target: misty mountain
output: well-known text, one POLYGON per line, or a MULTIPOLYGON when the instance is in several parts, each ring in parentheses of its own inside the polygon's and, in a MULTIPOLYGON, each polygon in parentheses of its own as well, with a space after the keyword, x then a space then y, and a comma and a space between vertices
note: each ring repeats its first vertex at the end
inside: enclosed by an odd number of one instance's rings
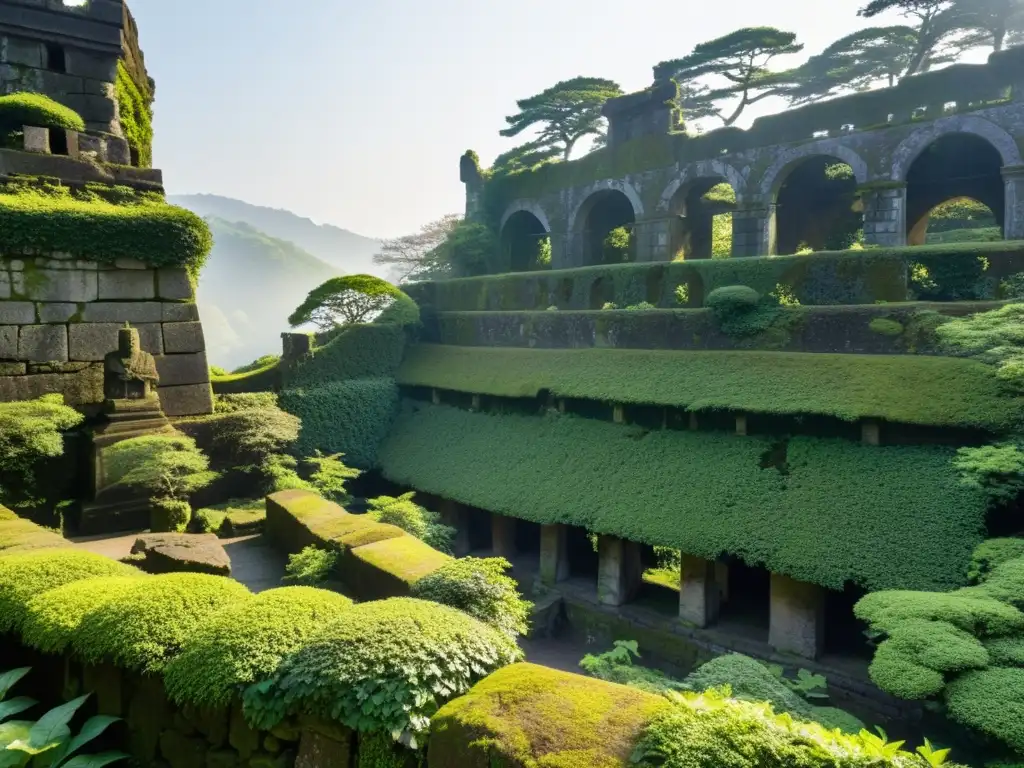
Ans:
POLYGON ((386 269, 372 264, 372 256, 379 248, 379 241, 330 225, 319 225, 290 211, 254 205, 235 199, 209 194, 168 195, 168 202, 185 208, 203 217, 213 217, 230 222, 243 222, 271 237, 290 242, 309 254, 345 273, 367 273, 386 277, 386 269))
POLYGON ((280 333, 288 330, 287 319, 312 288, 343 271, 312 255, 293 243, 267 234, 245 222, 231 222, 208 215, 207 220, 214 237, 214 246, 200 276, 197 295, 210 363, 230 370, 267 354, 281 354, 280 333))

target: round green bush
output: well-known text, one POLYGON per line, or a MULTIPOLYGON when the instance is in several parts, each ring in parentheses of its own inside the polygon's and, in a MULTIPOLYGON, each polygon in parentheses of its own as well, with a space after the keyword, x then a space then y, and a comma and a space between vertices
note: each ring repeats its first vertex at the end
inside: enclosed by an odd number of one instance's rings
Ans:
POLYGON ((1003 564, 1016 559, 1024 559, 1024 538, 997 538, 985 540, 977 546, 973 552, 967 578, 972 585, 984 582, 994 569, 1003 564))
POLYGON ((1007 744, 1017 752, 1024 753, 1024 668, 993 668, 965 673, 949 683, 945 693, 948 714, 954 721, 987 734, 1007 744))
POLYGON ((181 532, 186 529, 191 518, 192 511, 190 505, 187 501, 170 499, 152 499, 150 503, 150 527, 152 532, 181 532))
POLYGON ((745 312, 753 309, 759 304, 761 297, 757 291, 747 286, 739 285, 721 287, 710 292, 705 299, 705 305, 718 315, 722 316, 745 312))
POLYGON ((983 668, 989 665, 989 654, 977 638, 945 621, 930 621, 918 619, 910 619, 893 627, 889 634, 888 644, 914 663, 939 672, 953 672, 983 668))
POLYGON ((919 592, 904 590, 889 590, 870 593, 855 604, 854 613, 858 618, 871 624, 873 628, 888 633, 900 624, 912 619, 936 621, 945 621, 966 632, 977 635, 1006 635, 1024 630, 1024 614, 1012 606, 995 599, 975 593, 973 587, 955 592, 919 592))
POLYGON ((728 685, 734 697, 754 701, 766 701, 771 703, 776 711, 805 714, 809 707, 804 699, 788 688, 779 680, 760 662, 748 656, 734 653, 717 657, 699 667, 685 679, 686 688, 696 692, 728 685))
POLYGON ((49 551, 45 550, 13 554, 0 557, 0 633, 19 631, 26 616, 29 600, 48 590, 73 582, 99 576, 131 576, 141 573, 136 569, 103 556, 80 550, 68 549, 49 551))
POLYGON ((412 740, 428 728, 430 717, 444 701, 465 693, 474 683, 496 669, 518 660, 522 654, 513 641, 506 635, 456 609, 431 602, 410 598, 394 598, 355 605, 335 621, 326 625, 298 651, 285 659, 273 679, 249 687, 244 694, 244 714, 254 727, 266 730, 297 711, 333 720, 360 731, 384 731, 407 734, 412 740))
POLYGON ((412 596, 448 605, 459 609, 515 638, 528 632, 532 604, 521 598, 516 581, 505 574, 512 565, 503 558, 489 558, 485 559, 467 557, 454 560, 415 582, 412 589, 412 596))
POLYGON ((217 612, 250 600, 252 596, 246 587, 228 578, 194 573, 174 573, 154 576, 140 581, 138 585, 99 606, 83 618, 72 639, 72 650, 89 663, 111 662, 140 672, 158 672, 182 649, 188 640, 217 612))
POLYGON ((242 687, 273 675, 283 658, 298 649, 325 624, 339 618, 352 604, 351 600, 337 593, 310 587, 295 586, 274 589, 258 594, 252 599, 221 611, 208 620, 186 643, 181 653, 168 664, 164 673, 167 693, 178 704, 188 703, 202 707, 221 707, 229 704, 234 696, 241 693, 242 687))
POLYGON ((30 126, 80 131, 85 131, 84 119, 76 112, 41 94, 24 92, 0 96, 0 133, 4 133, 22 130, 23 126, 30 126))
POLYGON ((869 676, 878 687, 896 697, 909 700, 925 699, 942 691, 945 682, 943 674, 915 662, 889 641, 879 644, 869 668, 869 676))
POLYGON ((87 578, 52 589, 35 596, 29 602, 21 631, 23 640, 27 645, 46 653, 60 654, 66 650, 84 617, 110 600, 118 598, 136 587, 139 579, 149 575, 140 572, 136 575, 87 578))

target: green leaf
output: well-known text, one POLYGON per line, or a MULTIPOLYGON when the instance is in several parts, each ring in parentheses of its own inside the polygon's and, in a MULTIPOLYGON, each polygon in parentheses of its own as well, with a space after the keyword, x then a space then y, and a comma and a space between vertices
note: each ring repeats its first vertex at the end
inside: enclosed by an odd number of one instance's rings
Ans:
POLYGON ((93 755, 88 755, 76 756, 62 766, 62 768, 99 768, 129 757, 127 754, 115 751, 110 751, 93 755))
MULTIPOLYGON (((61 759, 76 752, 80 748, 100 735, 112 724, 121 718, 104 715, 96 715, 86 721, 77 735, 68 742, 61 759)), ((62 764, 58 761, 55 761, 54 768, 62 764)))
POLYGON ((0 722, 31 707, 37 703, 35 700, 28 697, 18 697, 5 701, 0 701, 0 722))
POLYGON ((58 746, 61 742, 70 739, 71 732, 67 724, 90 695, 86 694, 52 709, 41 717, 32 727, 26 739, 22 739, 9 745, 8 749, 16 749, 33 754, 38 754, 58 746))
POLYGON ((16 740, 26 738, 33 724, 31 721, 11 721, 6 723, 0 724, 0 750, 5 749, 6 745, 16 740))
POLYGON ((20 768, 25 765, 31 757, 24 753, 4 750, 0 752, 0 768, 20 768))
POLYGON ((30 671, 31 667, 22 667, 5 672, 0 675, 0 699, 4 698, 9 690, 15 684, 30 671))

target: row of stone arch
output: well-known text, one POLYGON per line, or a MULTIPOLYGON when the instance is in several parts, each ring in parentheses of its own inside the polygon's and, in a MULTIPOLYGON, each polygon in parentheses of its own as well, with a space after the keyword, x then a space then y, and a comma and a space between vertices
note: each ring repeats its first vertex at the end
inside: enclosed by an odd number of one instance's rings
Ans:
MULTIPOLYGON (((864 227, 864 208, 856 190, 870 181, 868 163, 851 148, 831 142, 826 149, 818 145, 803 145, 783 153, 756 183, 720 159, 692 164, 662 192, 655 211, 645 211, 641 197, 627 180, 607 180, 594 185, 569 214, 567 236, 583 254, 573 265, 609 263, 609 249, 604 245, 610 232, 622 227, 633 231, 637 222, 659 216, 669 221, 667 258, 708 258, 713 254, 715 217, 737 208, 723 201, 731 195, 742 206, 756 200, 769 210, 765 225, 772 231, 746 235, 740 222, 732 221, 733 255, 764 255, 793 253, 806 246, 814 250, 848 247, 849 236, 864 227), (742 248, 743 236, 761 238, 757 247, 742 248)), ((1004 168, 1022 165, 1020 150, 1010 135, 988 120, 970 118, 944 128, 939 121, 913 133, 894 152, 888 180, 907 186, 897 225, 906 231, 893 233, 892 241, 923 244, 930 212, 943 203, 956 198, 970 198, 988 206, 1000 228, 1006 218, 1006 187, 1002 174, 1004 168)), ((509 205, 501 222, 501 236, 511 270, 531 270, 537 245, 552 235, 550 220, 538 202, 522 200, 509 205)))

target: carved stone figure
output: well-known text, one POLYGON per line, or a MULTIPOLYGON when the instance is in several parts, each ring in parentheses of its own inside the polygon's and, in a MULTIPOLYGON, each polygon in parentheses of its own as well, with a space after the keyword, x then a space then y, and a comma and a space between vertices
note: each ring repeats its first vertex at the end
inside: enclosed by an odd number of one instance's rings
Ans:
POLYGON ((107 354, 105 358, 105 367, 104 390, 106 398, 115 400, 124 399, 136 400, 149 398, 155 394, 155 387, 159 381, 155 360, 151 354, 142 350, 138 330, 127 324, 118 333, 118 350, 107 354))

